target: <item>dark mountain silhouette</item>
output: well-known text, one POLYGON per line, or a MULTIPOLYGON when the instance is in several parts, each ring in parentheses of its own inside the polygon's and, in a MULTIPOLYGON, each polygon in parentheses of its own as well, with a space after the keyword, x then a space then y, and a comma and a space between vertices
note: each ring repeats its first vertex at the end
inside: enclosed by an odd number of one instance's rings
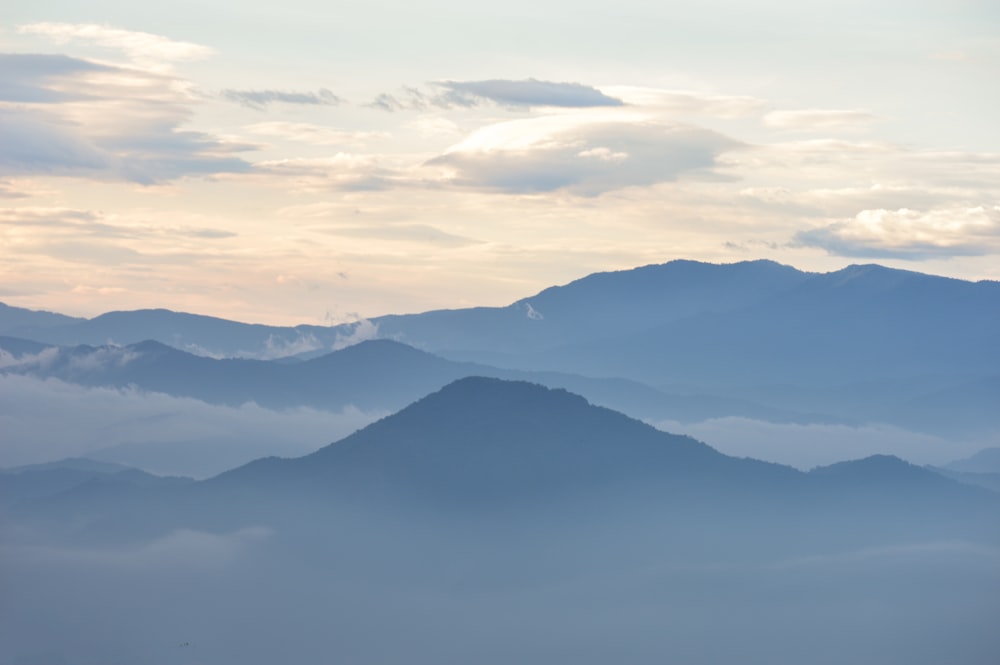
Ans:
POLYGON ((502 524, 516 532, 547 527, 570 538, 594 537, 593 531, 611 530, 621 538, 653 539, 660 546, 694 556, 738 546, 741 552, 791 550, 800 553, 832 547, 865 546, 910 539, 966 537, 994 542, 1000 535, 995 517, 1000 497, 947 479, 894 458, 876 457, 803 473, 785 466, 726 456, 691 438, 668 434, 567 392, 522 382, 473 377, 458 380, 406 408, 308 456, 292 459, 264 458, 189 487, 147 488, 132 497, 120 488, 110 495, 107 486, 78 486, 34 506, 52 521, 69 512, 75 524, 88 523, 94 538, 186 528, 228 530, 264 523, 323 540, 331 536, 315 523, 318 518, 345 530, 381 524, 392 533, 432 523, 462 530, 473 524, 502 524))
POLYGON ((16 337, 29 336, 33 333, 44 330, 68 326, 86 321, 84 319, 46 311, 33 310, 10 306, 0 302, 0 335, 6 335, 16 337))
POLYGON ((705 385, 757 385, 768 382, 811 386, 931 376, 970 377, 995 375, 1000 365, 1000 282, 973 283, 874 266, 853 266, 833 273, 810 276, 789 289, 740 309, 694 316, 617 339, 615 344, 570 344, 533 360, 561 370, 624 376, 658 386, 666 382, 689 382, 705 385))
POLYGON ((446 355, 480 360, 516 362, 517 357, 588 340, 619 340, 638 332, 701 314, 739 309, 788 290, 808 278, 809 274, 769 261, 757 261, 720 265, 689 261, 674 261, 664 264, 646 266, 630 270, 593 274, 563 286, 552 287, 505 307, 434 311, 413 315, 375 317, 380 333, 446 355))

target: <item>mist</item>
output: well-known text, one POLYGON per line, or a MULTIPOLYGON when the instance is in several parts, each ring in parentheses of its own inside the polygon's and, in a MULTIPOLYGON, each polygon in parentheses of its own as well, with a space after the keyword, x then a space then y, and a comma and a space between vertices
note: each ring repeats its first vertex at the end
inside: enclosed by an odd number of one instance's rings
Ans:
POLYGON ((220 535, 183 531, 141 547, 101 551, 0 549, 3 575, 0 599, 0 662, 16 665, 105 665, 111 663, 251 665, 277 663, 498 663, 662 663, 665 656, 686 663, 808 663, 831 665, 854 662, 991 665, 1000 645, 994 622, 1000 611, 1000 551, 959 542, 929 542, 904 547, 854 551, 832 556, 758 562, 700 563, 665 560, 634 567, 598 568, 568 558, 569 573, 550 574, 540 559, 489 557, 462 561, 459 553, 477 549, 477 543, 454 541, 451 570, 424 557, 420 541, 403 568, 384 563, 384 553, 368 563, 332 556, 325 562, 289 556, 268 529, 260 528, 220 535))
POLYGON ((52 461, 69 457, 88 457, 135 466, 154 473, 207 477, 263 456, 299 456, 345 436, 385 414, 369 413, 350 407, 336 413, 302 407, 278 411, 248 403, 238 407, 212 405, 201 401, 129 389, 90 388, 55 380, 0 374, 0 426, 5 436, 0 451, 0 468, 52 461))

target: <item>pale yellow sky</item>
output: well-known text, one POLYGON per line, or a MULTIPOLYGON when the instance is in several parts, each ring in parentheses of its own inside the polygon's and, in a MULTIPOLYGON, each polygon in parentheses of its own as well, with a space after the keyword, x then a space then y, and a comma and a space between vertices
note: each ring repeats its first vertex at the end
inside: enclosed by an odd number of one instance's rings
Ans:
POLYGON ((309 4, 273 26, 264 7, 207 2, 206 9, 232 18, 228 29, 181 21, 182 7, 158 8, 150 18, 100 2, 88 8, 60 1, 41 8, 4 8, 0 20, 0 301, 87 316, 115 309, 162 307, 267 323, 336 322, 378 314, 475 305, 499 305, 590 273, 683 258, 720 262, 767 258, 817 272, 868 262, 970 279, 1000 279, 1000 140, 994 127, 1000 96, 992 82, 1000 54, 997 12, 983 3, 894 5, 871 11, 853 3, 783 10, 773 3, 714 3, 712 11, 638 2, 622 3, 613 22, 578 10, 568 19, 577 32, 562 31, 558 3, 454 11, 446 2, 403 11, 411 25, 376 20, 392 3, 331 15, 309 4))

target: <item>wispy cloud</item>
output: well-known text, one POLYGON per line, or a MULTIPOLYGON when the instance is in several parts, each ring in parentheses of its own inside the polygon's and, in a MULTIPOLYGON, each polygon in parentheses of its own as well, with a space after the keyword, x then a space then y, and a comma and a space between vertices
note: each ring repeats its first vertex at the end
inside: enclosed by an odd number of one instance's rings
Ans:
POLYGON ((288 140, 304 142, 316 145, 345 145, 349 144, 360 145, 372 140, 389 138, 389 133, 382 132, 350 131, 308 123, 280 121, 256 123, 245 128, 249 132, 260 135, 277 137, 288 140))
POLYGON ((772 111, 763 116, 763 122, 766 126, 778 129, 794 131, 826 131, 842 129, 856 129, 866 127, 880 120, 878 116, 867 111, 859 110, 805 109, 797 110, 780 110, 772 111))
POLYGON ((476 243, 472 239, 452 234, 428 224, 394 224, 396 225, 364 226, 336 226, 327 228, 324 232, 335 235, 364 238, 370 238, 389 241, 450 246, 462 246, 476 243))
POLYGON ((0 154, 0 176, 56 175, 130 181, 150 185, 187 176, 249 170, 249 164, 234 154, 251 147, 228 142, 207 133, 182 129, 197 101, 185 81, 159 71, 105 65, 71 57, 30 54, 0 55, 0 138, 5 148, 0 154))
POLYGON ((621 100, 626 104, 667 113, 674 116, 698 115, 725 118, 734 118, 750 116, 759 113, 766 105, 766 101, 752 96, 728 95, 689 90, 666 89, 637 86, 610 86, 603 88, 607 93, 621 100))
POLYGON ((0 422, 4 423, 5 444, 0 449, 0 468, 77 456, 99 455, 106 459, 143 467, 155 472, 200 476, 212 475, 262 456, 273 455, 292 456, 304 454, 351 433, 382 414, 367 414, 351 407, 337 413, 302 408, 276 412, 250 403, 239 407, 214 406, 197 400, 141 391, 83 387, 52 379, 42 380, 26 376, 0 375, 0 422))
POLYGON ((274 103, 321 106, 337 106, 345 101, 328 89, 322 88, 316 91, 289 91, 265 89, 261 90, 248 90, 224 89, 219 93, 222 98, 256 110, 262 110, 274 103))

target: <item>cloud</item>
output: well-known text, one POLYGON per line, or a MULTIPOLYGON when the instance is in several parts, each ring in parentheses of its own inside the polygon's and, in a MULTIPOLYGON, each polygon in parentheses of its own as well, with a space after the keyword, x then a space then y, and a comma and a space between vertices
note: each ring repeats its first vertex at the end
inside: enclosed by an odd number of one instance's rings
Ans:
POLYGON ((77 128, 50 115, 25 109, 0 108, 0 143, 4 148, 0 155, 0 175, 49 175, 85 174, 94 175, 114 169, 113 156, 102 150, 79 132, 77 128))
POLYGON ((345 326, 350 329, 347 334, 338 333, 332 348, 334 351, 349 347, 364 341, 376 338, 378 334, 378 323, 373 322, 368 319, 361 318, 345 326))
POLYGON ((516 80, 494 79, 475 81, 440 81, 432 83, 433 91, 426 92, 414 87, 405 87, 396 95, 385 93, 378 95, 368 106, 391 112, 410 110, 425 110, 429 108, 472 108, 488 104, 493 104, 513 108, 537 108, 541 107, 578 108, 614 107, 623 105, 623 101, 607 95, 594 87, 572 82, 553 82, 534 79, 516 80))
POLYGON ((966 200, 975 193, 966 189, 949 187, 919 186, 915 184, 888 184, 876 183, 871 185, 840 187, 824 187, 795 190, 781 186, 760 186, 743 188, 739 193, 740 198, 772 209, 781 208, 812 216, 841 217, 855 214, 860 209, 919 207, 939 207, 943 204, 954 205, 966 200))
POLYGON ((206 133, 180 129, 191 116, 195 99, 186 82, 161 72, 99 64, 73 58, 28 54, 0 56, 0 142, 5 148, 0 154, 0 177, 41 175, 72 176, 152 184, 173 180, 184 176, 247 171, 251 165, 233 154, 251 147, 228 142, 206 133))
POLYGON ((387 93, 382 93, 378 95, 370 102, 365 106, 389 112, 393 112, 409 110, 424 110, 434 105, 428 97, 417 89, 408 87, 403 89, 403 93, 398 96, 387 93))
POLYGON ((459 186, 513 193, 530 193, 564 190, 583 195, 594 195, 615 189, 672 181, 686 175, 717 177, 712 170, 720 153, 741 147, 738 142, 710 130, 684 125, 669 125, 632 114, 588 114, 545 116, 490 125, 474 133, 442 155, 427 162, 428 166, 442 168, 444 180, 459 186))
POLYGON ((262 161, 255 164, 255 174, 280 176, 291 181, 297 190, 305 192, 319 192, 332 190, 349 191, 379 191, 401 184, 412 184, 414 180, 404 174, 400 166, 387 163, 382 156, 339 152, 331 157, 319 158, 294 158, 262 161))
POLYGON ((417 118, 406 124, 406 126, 417 131, 422 136, 445 136, 459 134, 461 131, 458 125, 449 119, 438 116, 430 115, 425 115, 417 118))
POLYGON ((345 101, 326 88, 322 88, 314 92, 309 91, 303 92, 272 90, 247 90, 225 89, 220 92, 220 96, 225 99, 256 110, 262 110, 274 103, 308 105, 337 106, 345 101))
POLYGON ((820 228, 799 232, 794 239, 797 244, 822 248, 834 255, 862 257, 883 257, 919 260, 934 257, 987 255, 1000 250, 1000 206, 979 206, 975 207, 955 207, 922 211, 903 208, 896 210, 876 209, 864 210, 851 219, 837 222, 820 228))
POLYGON ((180 474, 202 477, 215 474, 266 455, 291 456, 303 455, 347 435, 385 414, 369 414, 350 407, 336 413, 302 407, 278 412, 249 403, 239 407, 215 406, 193 399, 127 389, 87 388, 56 380, 14 375, 0 375, 0 431, 4 431, 4 442, 0 449, 0 468, 80 456, 92 456, 142 467, 154 472, 180 474))
POLYGON ((113 258, 118 266, 168 261, 191 264, 198 254, 212 255, 220 241, 235 237, 235 233, 219 228, 179 224, 172 220, 161 221, 140 215, 136 218, 93 211, 56 208, 24 206, 0 209, 0 236, 6 248, 23 256, 39 254, 79 261, 101 262, 113 258))
POLYGON ((244 129, 254 134, 279 137, 287 140, 303 142, 315 145, 345 145, 350 144, 359 145, 371 140, 388 138, 389 134, 382 132, 348 131, 306 123, 279 121, 251 124, 244 129))
POLYGON ((778 129, 796 131, 823 131, 849 128, 854 129, 867 126, 881 119, 877 116, 867 111, 857 110, 801 109, 797 110, 772 111, 763 116, 763 122, 766 126, 778 129))
POLYGON ((167 62, 203 59, 213 54, 214 50, 208 47, 188 42, 173 40, 162 36, 144 32, 131 31, 98 24, 49 23, 43 22, 19 26, 17 30, 18 34, 28 34, 48 37, 59 45, 75 41, 89 42, 102 47, 120 51, 136 62, 167 62))
POLYGON ((89 74, 115 72, 117 68, 59 54, 0 53, 0 102, 52 104, 74 99, 86 99, 91 97, 85 86, 73 84, 75 78, 81 78, 89 74))
MULTIPOLYGON (((319 340, 311 333, 304 334, 300 332, 296 338, 288 339, 271 335, 266 339, 264 351, 255 354, 249 353, 235 353, 232 357, 246 357, 267 360, 282 358, 315 351, 324 350, 324 343, 319 340)), ((279 276, 278 280, 281 284, 283 276, 279 276)))

